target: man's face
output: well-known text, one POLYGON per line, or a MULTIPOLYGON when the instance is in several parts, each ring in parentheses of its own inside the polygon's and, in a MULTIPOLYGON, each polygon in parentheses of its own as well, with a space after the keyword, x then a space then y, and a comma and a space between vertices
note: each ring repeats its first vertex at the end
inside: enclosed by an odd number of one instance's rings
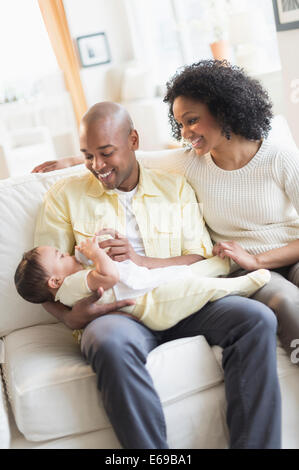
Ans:
POLYGON ((110 118, 104 118, 87 125, 83 123, 80 129, 80 148, 85 158, 85 165, 93 174, 108 189, 119 189, 124 191, 128 191, 134 188, 138 182, 138 166, 134 152, 138 149, 138 135, 136 131, 122 126, 114 120, 110 118))

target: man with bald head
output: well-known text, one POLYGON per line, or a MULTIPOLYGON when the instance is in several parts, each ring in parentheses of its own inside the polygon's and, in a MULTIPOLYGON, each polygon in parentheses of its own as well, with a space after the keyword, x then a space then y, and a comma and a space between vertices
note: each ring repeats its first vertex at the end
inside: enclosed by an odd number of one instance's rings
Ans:
POLYGON ((107 188, 112 189, 118 188, 120 190, 129 191, 135 188, 138 182, 138 178, 139 170, 137 161, 135 157, 134 150, 138 148, 138 137, 137 132, 133 129, 133 124, 126 110, 122 107, 114 103, 104 102, 93 106, 85 115, 82 120, 80 128, 80 147, 85 159, 86 166, 107 188), (101 154, 103 158, 95 158, 88 152, 91 148, 101 154), (100 140, 104 145, 96 147, 100 140))
POLYGON ((135 188, 138 182, 138 175, 139 173, 138 164, 133 151, 138 148, 138 136, 134 128, 130 117, 125 109, 121 106, 114 103, 106 102, 94 105, 83 117, 80 128, 80 141, 81 151, 85 158, 85 162, 86 166, 107 188, 112 189, 118 188, 120 190, 129 191, 135 188), (95 159, 89 152, 90 147, 102 153, 103 159, 95 159), (95 147, 100 140, 105 144, 99 147, 95 147))
MULTIPOLYGON (((34 245, 54 245, 62 251, 72 253, 76 244, 100 231, 114 232, 115 236, 100 244, 116 262, 129 258, 137 264, 151 268, 180 264, 190 264, 212 255, 212 245, 198 208, 195 193, 183 177, 166 174, 157 170, 147 170, 137 162, 135 154, 139 144, 138 134, 126 110, 117 103, 103 102, 95 105, 83 116, 80 127, 80 147, 89 173, 60 180, 48 192, 38 217, 34 245), (186 237, 182 228, 190 225, 192 219, 192 237, 190 228, 186 237), (172 224, 175 218, 179 223, 176 232, 172 224)), ((81 344, 81 350, 96 372, 106 411, 122 446, 126 448, 167 448, 166 433, 161 405, 145 366, 147 354, 160 343, 158 332, 153 332, 130 316, 116 311, 133 302, 124 300, 108 305, 98 305, 94 302, 103 294, 100 289, 97 294, 78 302, 71 310, 57 302, 44 304, 45 308, 72 329, 84 328, 81 344)))
MULTIPOLYGON (((81 343, 81 351, 97 375, 97 386, 101 392, 104 407, 121 445, 129 449, 163 449, 168 447, 165 421, 161 403, 146 367, 147 357, 150 351, 165 342, 188 336, 204 335, 210 345, 219 345, 224 349, 223 356, 227 403, 227 419, 233 448, 245 448, 250 445, 247 436, 249 430, 256 441, 256 446, 261 448, 265 433, 258 417, 260 408, 255 405, 261 401, 266 406, 268 393, 275 384, 268 374, 264 374, 265 382, 254 388, 250 386, 258 355, 264 358, 267 367, 267 356, 271 342, 275 336, 266 307, 256 301, 236 296, 230 296, 208 304, 198 312, 165 331, 154 331, 119 310, 133 301, 123 300, 109 305, 97 304, 96 301, 104 291, 100 288, 98 293, 76 303, 71 310, 58 302, 44 304, 45 309, 74 330, 84 328, 81 343), (241 393, 246 386, 246 408, 248 412, 245 417, 241 393)), ((75 245, 99 232, 113 233, 114 237, 99 243, 116 262, 130 259, 137 264, 150 268, 193 263, 212 256, 212 245, 199 210, 194 192, 183 177, 145 168, 136 160, 135 152, 138 148, 138 135, 126 110, 121 105, 105 102, 94 105, 83 117, 80 128, 80 146, 88 173, 59 180, 48 192, 38 217, 34 245, 54 245, 61 251, 72 253, 75 245)), ((269 420, 265 418, 264 427, 269 420)))

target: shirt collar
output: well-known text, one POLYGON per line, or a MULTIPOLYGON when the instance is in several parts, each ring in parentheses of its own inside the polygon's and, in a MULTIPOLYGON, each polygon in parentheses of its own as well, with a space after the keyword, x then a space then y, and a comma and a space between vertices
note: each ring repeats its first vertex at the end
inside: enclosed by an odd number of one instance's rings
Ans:
MULTIPOLYGON (((145 195, 150 196, 159 196, 160 192, 158 188, 153 183, 151 175, 151 171, 145 168, 138 162, 139 168, 139 178, 138 189, 136 195, 138 197, 145 195)), ((102 183, 90 172, 87 191, 87 196, 97 197, 101 197, 104 193, 108 195, 115 195, 117 194, 114 190, 106 189, 102 183)))

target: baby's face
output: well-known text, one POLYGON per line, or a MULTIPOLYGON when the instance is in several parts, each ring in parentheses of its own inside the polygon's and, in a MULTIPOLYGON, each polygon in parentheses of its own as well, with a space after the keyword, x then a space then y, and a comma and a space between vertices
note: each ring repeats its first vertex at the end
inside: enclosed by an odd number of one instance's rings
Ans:
POLYGON ((48 246, 40 246, 37 250, 40 256, 40 262, 43 267, 49 274, 51 276, 64 279, 66 277, 82 269, 82 265, 77 261, 75 257, 68 254, 61 253, 59 250, 54 247, 48 246))

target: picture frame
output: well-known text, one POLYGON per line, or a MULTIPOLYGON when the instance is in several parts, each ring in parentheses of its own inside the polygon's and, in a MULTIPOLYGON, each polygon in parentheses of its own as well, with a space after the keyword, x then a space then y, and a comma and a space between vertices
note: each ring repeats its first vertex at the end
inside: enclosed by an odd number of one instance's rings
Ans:
POLYGON ((296 29, 299 28, 299 0, 272 0, 275 18, 276 26, 277 31, 284 31, 292 29, 296 29))
POLYGON ((105 32, 101 32, 97 33, 91 34, 81 36, 76 38, 80 58, 81 66, 84 67, 90 67, 105 64, 111 62, 111 56, 108 42, 107 37, 105 32))

